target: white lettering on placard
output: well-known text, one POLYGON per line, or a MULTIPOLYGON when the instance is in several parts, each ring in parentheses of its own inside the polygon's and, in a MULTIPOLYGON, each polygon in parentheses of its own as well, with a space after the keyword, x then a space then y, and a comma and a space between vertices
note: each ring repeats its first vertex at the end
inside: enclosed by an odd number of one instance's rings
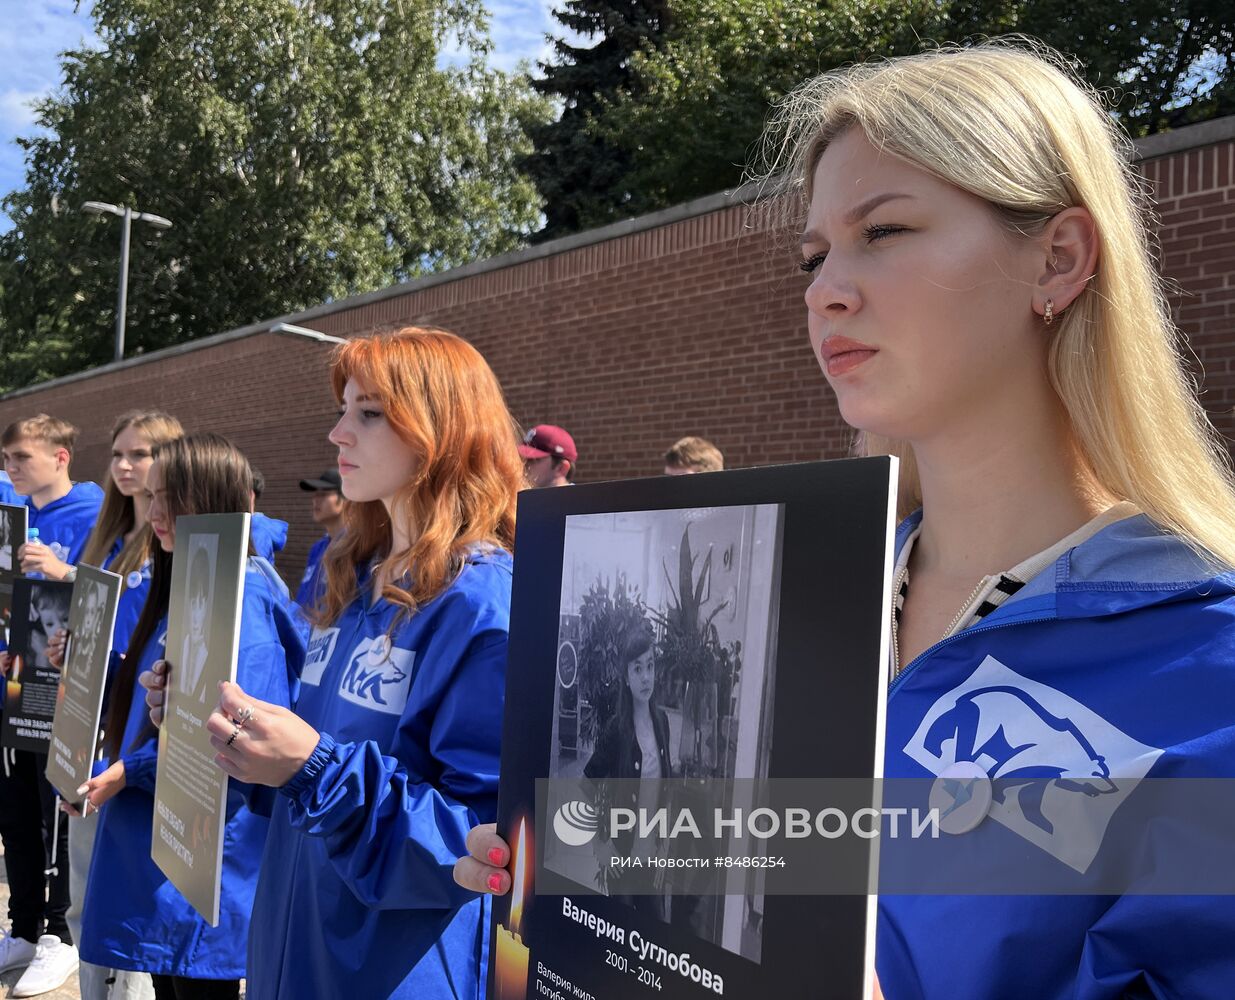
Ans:
POLYGON ((159 827, 160 839, 190 868, 194 867, 194 854, 186 848, 164 824, 160 822, 159 827))
POLYGON ((184 826, 183 821, 178 818, 162 800, 157 800, 157 810, 160 817, 175 829, 180 836, 184 836, 184 826))

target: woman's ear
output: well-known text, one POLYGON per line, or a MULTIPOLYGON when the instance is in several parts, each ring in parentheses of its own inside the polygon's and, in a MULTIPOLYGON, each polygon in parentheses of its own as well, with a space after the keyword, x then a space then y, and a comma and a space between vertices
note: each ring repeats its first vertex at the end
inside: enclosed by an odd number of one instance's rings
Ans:
POLYGON ((1098 260, 1097 228, 1092 216, 1086 208, 1077 206, 1061 211, 1049 221, 1042 236, 1043 263, 1034 298, 1034 311, 1044 315, 1049 300, 1053 314, 1058 315, 1075 301, 1095 274, 1098 260))

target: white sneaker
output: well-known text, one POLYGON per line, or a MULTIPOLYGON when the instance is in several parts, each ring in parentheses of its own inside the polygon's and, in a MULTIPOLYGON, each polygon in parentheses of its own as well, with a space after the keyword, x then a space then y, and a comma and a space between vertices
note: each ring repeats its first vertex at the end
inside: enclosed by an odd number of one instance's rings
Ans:
POLYGON ((42 935, 39 940, 34 956, 26 970, 13 988, 10 996, 17 998, 33 997, 57 989, 77 970, 79 963, 77 947, 65 943, 53 935, 42 935))
POLYGON ((14 937, 4 932, 0 932, 0 973, 5 972, 28 965, 36 955, 36 945, 20 937, 14 937))

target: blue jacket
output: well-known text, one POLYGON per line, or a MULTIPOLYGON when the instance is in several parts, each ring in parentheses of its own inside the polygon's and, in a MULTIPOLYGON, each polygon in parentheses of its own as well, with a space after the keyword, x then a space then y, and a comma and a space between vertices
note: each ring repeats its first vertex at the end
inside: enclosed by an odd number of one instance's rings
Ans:
MULTIPOLYGON (((234 980, 245 976, 245 942, 268 821, 250 811, 244 802, 248 787, 229 779, 219 926, 211 928, 168 881, 149 856, 158 742, 148 722, 143 689, 136 684, 122 745, 127 785, 101 811, 84 901, 80 950, 83 960, 108 967, 193 978, 234 980), (145 730, 148 738, 132 746, 145 730)), ((256 698, 284 705, 289 704, 289 672, 298 669, 303 653, 298 647, 285 590, 279 594, 272 567, 250 558, 244 588, 237 674, 239 684, 256 698)), ((140 658, 139 672, 162 656, 167 624, 164 618, 140 658)))
POLYGON ((38 509, 27 496, 24 501, 28 508, 28 528, 39 530, 38 540, 52 549, 58 558, 71 565, 77 563, 97 519, 104 495, 102 489, 93 482, 73 483, 68 494, 38 509))
POLYGON ((369 606, 367 574, 361 574, 361 594, 330 628, 315 628, 306 656, 296 712, 321 733, 320 742, 303 769, 282 789, 276 803, 253 912, 247 994, 253 1000, 356 997, 391 998, 484 997, 489 901, 457 887, 451 873, 471 827, 495 818, 511 581, 511 558, 506 552, 475 553, 451 587, 395 627, 397 608, 385 600, 369 606))
POLYGON ((302 608, 310 608, 316 600, 319 591, 318 587, 324 586, 324 575, 321 571, 321 560, 330 542, 330 537, 327 533, 313 545, 308 555, 306 567, 296 594, 296 604, 302 608))
MULTIPOLYGON (((1135 823, 1136 790, 1128 778, 1235 777, 1235 574, 1216 575, 1177 538, 1162 533, 1142 514, 1110 525, 1064 555, 980 623, 928 649, 905 668, 889 690, 885 774, 889 778, 933 778, 956 761, 974 761, 991 777, 1013 784, 1018 774, 1049 778, 1008 797, 971 831, 956 837, 976 867, 989 857, 1002 858, 1002 868, 986 868, 993 880, 1016 868, 1031 874, 1030 889, 1066 880, 1111 856, 1101 850, 1129 835, 1146 857, 1167 857, 1156 845, 1171 829, 1135 823), (1055 827, 1051 817, 1084 800, 1081 793, 1114 809, 1103 825, 1055 827)), ((1235 995, 1235 896, 1105 895, 884 895, 880 897, 876 961, 883 991, 890 1000, 987 997, 1011 1000, 1111 1000, 1128 996, 1197 1000, 1235 995)), ((893 841, 881 846, 881 870, 897 855, 893 841)), ((917 521, 916 515, 897 532, 899 546, 917 521)))
MULTIPOLYGON (((129 573, 123 581, 117 611, 116 623, 113 633, 113 652, 123 654, 127 649, 128 643, 145 603, 150 588, 152 568, 152 561, 148 559, 140 568, 129 573)), ((115 542, 101 568, 108 569, 121 552, 124 544, 124 540, 121 536, 115 542)))
POLYGON ((286 546, 289 527, 287 522, 271 518, 264 514, 257 512, 251 515, 250 530, 250 540, 255 554, 274 565, 276 555, 286 546))

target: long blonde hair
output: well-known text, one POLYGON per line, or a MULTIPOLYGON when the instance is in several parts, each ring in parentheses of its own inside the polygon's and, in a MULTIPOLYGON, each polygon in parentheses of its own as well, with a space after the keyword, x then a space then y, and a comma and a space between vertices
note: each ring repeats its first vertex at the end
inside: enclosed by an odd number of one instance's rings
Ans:
MULTIPOLYGON (((1235 566, 1235 488, 1227 454, 1200 404, 1179 350, 1180 335, 1172 323, 1150 250, 1148 194, 1130 165, 1130 144, 1105 112, 1096 94, 1073 76, 1061 56, 1042 45, 1018 38, 988 42, 968 48, 951 47, 831 72, 804 84, 780 105, 763 143, 763 178, 778 222, 800 226, 810 199, 814 170, 828 144, 851 126, 858 126, 875 146, 987 201, 1013 231, 1032 237, 1059 211, 1083 205, 1095 219, 1099 242, 1098 268, 1091 282, 1054 325, 1048 360, 1048 375, 1069 416, 1078 447, 1098 488, 1116 499, 1132 501, 1156 523, 1224 566, 1235 566)), ((921 504, 920 482, 909 444, 869 434, 858 437, 861 454, 895 454, 901 458, 901 513, 921 504)))
MULTIPOLYGON (((102 567, 117 539, 122 538, 133 529, 135 523, 134 500, 120 492, 109 472, 104 489, 104 498, 97 521, 84 549, 81 561, 88 565, 102 567)), ((113 427, 111 440, 113 444, 121 432, 131 427, 148 440, 153 450, 168 441, 181 437, 183 431, 178 419, 160 411, 150 410, 133 410, 120 415, 113 427)), ((140 569, 150 557, 152 534, 151 527, 147 524, 124 544, 109 569, 123 576, 140 569)))

